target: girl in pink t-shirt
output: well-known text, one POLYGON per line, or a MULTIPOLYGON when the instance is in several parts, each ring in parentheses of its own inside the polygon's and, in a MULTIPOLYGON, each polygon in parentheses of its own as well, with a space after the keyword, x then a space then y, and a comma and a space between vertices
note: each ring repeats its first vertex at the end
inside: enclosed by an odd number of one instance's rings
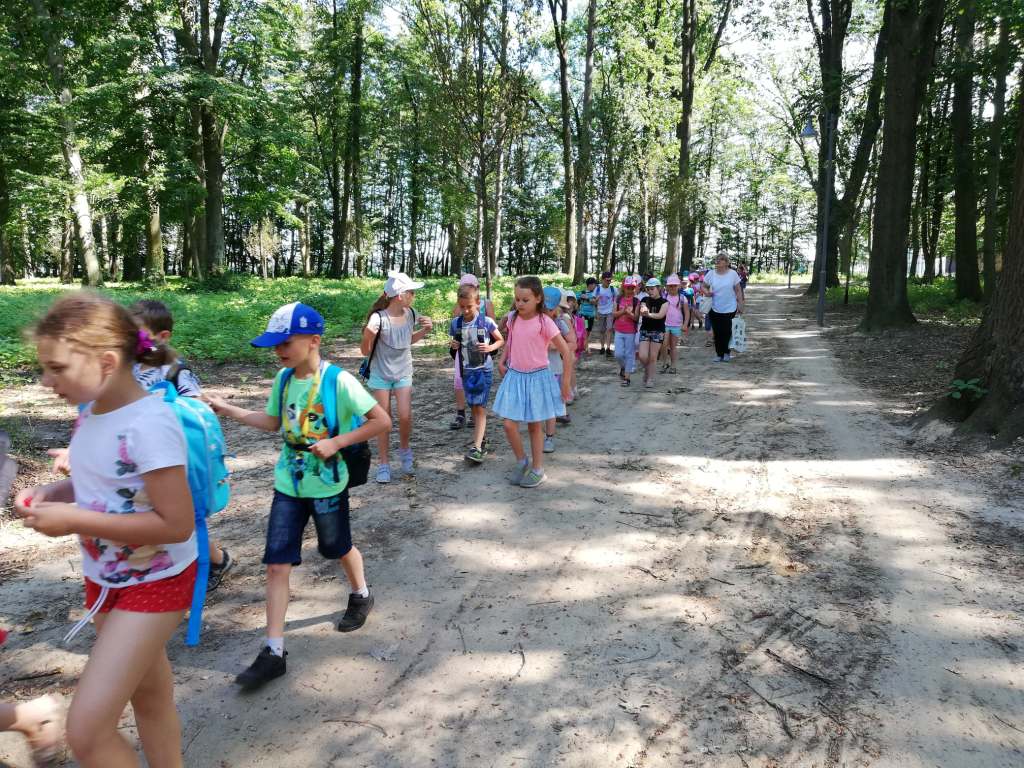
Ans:
POLYGON ((35 338, 44 384, 70 404, 89 404, 71 442, 71 479, 19 491, 14 505, 25 526, 50 537, 77 535, 82 550, 87 616, 95 621, 97 636, 77 686, 67 719, 67 741, 78 763, 84 767, 125 768, 139 764, 134 748, 117 728, 120 717, 131 700, 142 744, 150 765, 182 765, 181 728, 174 702, 174 680, 165 647, 191 602, 196 574, 196 546, 193 503, 186 476, 187 452, 185 439, 175 413, 165 402, 142 389, 133 377, 132 364, 165 365, 171 350, 142 331, 124 307, 98 295, 79 292, 58 300, 36 327, 35 338))
POLYGON ((545 478, 543 467, 543 422, 566 413, 565 402, 570 399, 570 377, 562 375, 561 390, 548 366, 548 348, 549 344, 560 354, 565 370, 571 370, 574 363, 573 353, 552 320, 542 312, 543 290, 540 280, 534 276, 518 278, 515 288, 515 308, 507 318, 507 341, 501 352, 499 368, 503 376, 493 407, 496 414, 504 419, 505 432, 518 464, 509 480, 512 484, 527 488, 537 487, 545 478), (531 458, 526 456, 518 425, 526 421, 530 440, 531 458))

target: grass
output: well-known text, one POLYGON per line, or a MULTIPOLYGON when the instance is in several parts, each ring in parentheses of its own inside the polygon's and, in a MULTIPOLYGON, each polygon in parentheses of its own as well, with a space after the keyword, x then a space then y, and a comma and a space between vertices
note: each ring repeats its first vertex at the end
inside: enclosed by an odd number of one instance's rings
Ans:
MULTIPOLYGON (((290 278, 267 279, 240 277, 231 280, 232 291, 205 291, 185 281, 173 279, 163 288, 148 289, 139 284, 118 284, 101 289, 104 294, 126 305, 142 298, 159 299, 170 308, 176 321, 172 344, 189 358, 215 361, 266 360, 266 351, 252 348, 247 342, 264 331, 268 317, 281 305, 297 301, 311 305, 323 314, 327 324, 326 341, 341 338, 351 342, 357 340, 370 307, 382 291, 383 282, 378 278, 347 278, 342 280, 290 278)), ((57 297, 77 287, 61 285, 54 280, 27 280, 14 287, 0 287, 0 373, 25 372, 35 365, 35 352, 27 333, 57 297)), ((447 323, 457 296, 457 277, 424 278, 425 287, 417 293, 414 306, 418 314, 433 318, 436 324, 427 344, 434 351, 446 345, 447 323)), ((514 277, 496 278, 491 292, 498 312, 503 312, 511 303, 514 277)), ((569 282, 563 275, 542 276, 543 281, 567 286, 569 282)))
MULTIPOLYGON (((948 321, 960 324, 968 324, 976 321, 980 318, 983 307, 980 303, 957 299, 955 293, 955 279, 950 277, 938 277, 930 285, 913 279, 908 284, 908 297, 913 313, 922 316, 941 317, 948 321)), ((850 305, 866 305, 868 300, 868 288, 866 278, 856 278, 851 281, 849 300, 850 305)), ((842 304, 846 287, 842 285, 828 290, 827 296, 829 303, 842 304)))

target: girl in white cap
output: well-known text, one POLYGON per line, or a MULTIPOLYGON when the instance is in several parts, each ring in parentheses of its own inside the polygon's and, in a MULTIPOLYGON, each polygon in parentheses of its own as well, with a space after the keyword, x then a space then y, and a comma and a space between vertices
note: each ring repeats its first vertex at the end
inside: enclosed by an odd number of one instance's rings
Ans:
MULTIPOLYGON (((403 474, 414 475, 413 454, 410 444, 412 425, 412 381, 413 375, 412 346, 430 333, 433 326, 430 317, 418 317, 412 307, 416 291, 424 286, 402 272, 390 271, 384 286, 384 291, 371 308, 361 341, 361 351, 369 360, 369 375, 367 385, 382 408, 390 415, 392 393, 397 404, 400 446, 398 452, 403 474)), ((391 479, 389 456, 389 433, 378 436, 379 464, 376 479, 378 483, 389 483, 391 479)))
MULTIPOLYGON (((456 409, 456 414, 449 426, 453 430, 462 429, 467 423, 467 403, 459 366, 457 359, 454 368, 454 382, 456 409)), ((480 314, 492 320, 496 320, 493 301, 481 295, 479 309, 480 314)), ((461 278, 458 285, 459 289, 466 285, 480 288, 478 279, 473 273, 464 273, 461 278)), ((457 301, 452 310, 452 319, 457 317, 463 313, 457 301)), ((470 424, 472 424, 472 416, 470 416, 470 424)))

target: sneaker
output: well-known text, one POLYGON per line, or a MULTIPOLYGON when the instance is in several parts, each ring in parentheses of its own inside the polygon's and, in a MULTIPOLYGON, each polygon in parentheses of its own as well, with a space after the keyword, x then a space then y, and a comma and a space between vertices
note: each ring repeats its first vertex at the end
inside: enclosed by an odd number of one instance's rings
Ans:
POLYGON ((604 352, 605 356, 609 357, 613 357, 613 353, 611 349, 605 349, 604 352))
POLYGON ((620 368, 619 375, 620 379, 624 379, 625 377, 625 368, 621 365, 620 368))
POLYGON ((676 367, 670 367, 668 371, 669 374, 673 374, 673 375, 677 374, 677 370, 676 367))
POLYGON ((251 666, 237 676, 235 682, 245 690, 250 691, 256 689, 286 673, 286 656, 277 656, 266 645, 260 652, 251 666))
POLYGON ((377 471, 376 478, 376 482, 383 484, 391 483, 391 472, 389 464, 381 464, 377 471))
POLYGON ((671 364, 669 363, 664 363, 661 370, 661 373, 666 373, 670 371, 671 369, 671 364))
POLYGON ((510 484, 519 486, 528 470, 529 466, 528 463, 518 463, 509 477, 510 484))
POLYGON ((550 436, 545 436, 543 442, 543 453, 552 453, 555 451, 555 447, 554 438, 550 436))
POLYGON ((712 361, 713 362, 719 362, 717 363, 723 362, 723 357, 719 356, 715 356, 712 361))
POLYGON ((234 565, 234 561, 227 550, 222 548, 223 560, 221 564, 210 563, 209 574, 207 588, 207 592, 212 592, 220 585, 225 575, 231 570, 234 565))
POLYGON ((466 459, 477 464, 483 463, 486 452, 486 448, 478 448, 474 446, 465 455, 466 459))
POLYGON ((402 472, 406 475, 411 476, 415 474, 413 462, 413 453, 411 448, 404 450, 400 448, 398 452, 400 457, 402 472))
POLYGON ((465 427, 466 423, 466 418, 465 414, 457 413, 449 425, 450 430, 457 430, 465 427))
POLYGON ((625 376, 622 382, 621 381, 621 386, 624 387, 629 387, 631 382, 630 383, 630 378, 626 377, 625 376))
POLYGON ((346 610, 342 618, 336 626, 338 632, 351 632, 357 630, 363 626, 374 604, 374 599, 372 593, 364 598, 357 594, 350 593, 346 610))
POLYGON ((530 469, 524 476, 520 486, 524 488, 533 488, 538 486, 547 478, 543 470, 530 469))
POLYGON ((731 360, 731 355, 729 354, 725 354, 722 359, 723 362, 730 362, 731 360))
POLYGON ((654 385, 653 380, 648 379, 644 381, 644 387, 647 388, 652 388, 654 385))
POLYGON ((556 416, 556 423, 563 424, 571 424, 571 417, 567 414, 563 416, 556 416))

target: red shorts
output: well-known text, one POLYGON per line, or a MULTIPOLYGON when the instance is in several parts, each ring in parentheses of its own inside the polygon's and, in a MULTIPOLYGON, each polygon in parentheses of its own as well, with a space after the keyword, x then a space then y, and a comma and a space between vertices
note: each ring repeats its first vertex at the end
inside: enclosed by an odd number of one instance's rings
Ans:
MULTIPOLYGON (((106 599, 98 612, 107 613, 114 609, 131 612, 152 613, 174 612, 186 610, 191 606, 197 571, 197 562, 193 562, 189 567, 174 577, 122 588, 111 588, 106 599)), ((86 578, 85 583, 85 608, 91 609, 101 594, 102 586, 86 578)))

